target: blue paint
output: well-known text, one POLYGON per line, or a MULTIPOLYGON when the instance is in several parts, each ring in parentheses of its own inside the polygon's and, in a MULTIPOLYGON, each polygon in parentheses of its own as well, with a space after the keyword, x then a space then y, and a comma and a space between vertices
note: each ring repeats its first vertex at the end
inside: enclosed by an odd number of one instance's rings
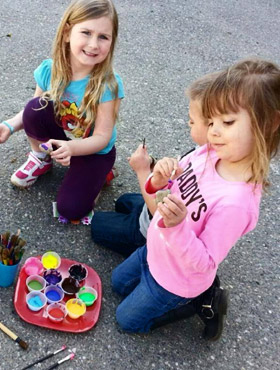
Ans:
POLYGON ((50 300, 54 302, 57 301, 59 301, 61 299, 61 295, 56 291, 54 290, 50 290, 46 293, 46 297, 50 300))
POLYGON ((31 306, 38 308, 38 307, 42 307, 43 305, 43 303, 39 296, 34 296, 36 297, 33 297, 28 300, 28 304, 31 306))

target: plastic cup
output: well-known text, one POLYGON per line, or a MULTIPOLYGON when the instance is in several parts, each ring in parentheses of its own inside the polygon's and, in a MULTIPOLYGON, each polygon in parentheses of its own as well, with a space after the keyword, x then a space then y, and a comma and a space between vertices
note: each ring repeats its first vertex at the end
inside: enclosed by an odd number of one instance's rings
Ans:
POLYGON ((42 263, 38 258, 34 257, 30 257, 25 261, 24 268, 27 275, 40 275, 43 271, 44 269, 42 263))
POLYGON ((64 293, 60 287, 56 285, 50 285, 46 287, 45 291, 45 295, 49 304, 53 303, 57 303, 61 301, 64 297, 64 293))
POLYGON ((85 286, 81 288, 80 289, 78 293, 76 293, 76 297, 82 300, 86 305, 87 306, 91 306, 96 300, 98 296, 97 292, 94 288, 85 286))
POLYGON ((47 299, 45 295, 42 292, 38 291, 30 291, 26 296, 26 301, 28 308, 32 311, 38 311, 42 309, 47 303, 47 299))
POLYGON ((58 270, 55 269, 45 270, 43 276, 46 281, 47 285, 56 285, 60 283, 62 279, 62 275, 61 274, 58 270))
POLYGON ((81 300, 76 298, 72 298, 66 302, 66 307, 68 316, 73 319, 77 319, 83 315, 84 315, 86 311, 86 307, 85 303, 81 300))
POLYGON ((80 286, 84 283, 85 279, 87 278, 88 272, 87 268, 81 264, 74 264, 70 266, 68 270, 70 277, 71 277, 75 279, 79 282, 80 286))
POLYGON ((18 262, 16 265, 5 265, 1 263, 0 264, 0 287, 8 287, 12 285, 14 281, 18 270, 19 264, 18 262))
POLYGON ((66 279, 65 277, 59 285, 64 293, 68 295, 72 295, 76 294, 79 290, 80 289, 79 282, 75 279, 71 277, 67 277, 66 279))
POLYGON ((50 320, 56 323, 59 323, 63 321, 67 314, 67 311, 65 305, 61 303, 53 303, 47 306, 47 315, 50 320))
POLYGON ((46 286, 46 282, 44 278, 42 276, 38 275, 31 275, 27 277, 26 281, 26 285, 29 291, 42 291, 44 290, 46 286))
POLYGON ((48 270, 49 269, 56 269, 60 266, 61 262, 61 258, 60 257, 57 253, 52 251, 49 251, 42 255, 41 261, 43 265, 44 268, 48 270))

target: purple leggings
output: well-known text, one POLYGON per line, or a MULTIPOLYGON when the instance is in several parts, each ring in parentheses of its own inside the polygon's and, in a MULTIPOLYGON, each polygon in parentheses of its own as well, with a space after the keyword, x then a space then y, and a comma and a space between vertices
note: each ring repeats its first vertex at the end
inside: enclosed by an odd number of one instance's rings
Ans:
MULTIPOLYGON (((113 166, 115 161, 116 153, 115 146, 108 154, 94 154, 83 156, 75 156, 71 157, 70 167, 67 172, 59 189, 57 197, 57 207, 60 214, 70 220, 80 219, 85 216, 93 209, 95 200, 106 180, 106 176, 113 166)), ((30 137, 42 142, 46 142, 50 139, 68 140, 63 130, 55 120, 53 105, 50 100, 44 109, 38 110, 33 110, 40 108, 39 98, 34 98, 26 105, 23 115, 23 123, 26 134, 30 137)))

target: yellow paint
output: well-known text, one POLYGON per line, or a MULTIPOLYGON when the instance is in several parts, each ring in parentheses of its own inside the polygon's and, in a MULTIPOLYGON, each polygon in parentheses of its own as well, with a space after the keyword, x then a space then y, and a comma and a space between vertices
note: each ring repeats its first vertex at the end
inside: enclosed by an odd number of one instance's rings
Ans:
POLYGON ((75 319, 81 316, 85 313, 86 309, 86 305, 82 301, 75 299, 70 299, 66 304, 66 308, 70 317, 75 319))
POLYGON ((42 261, 44 268, 49 269, 55 269, 58 265, 58 260, 55 256, 51 255, 46 255, 48 256, 43 257, 42 261))

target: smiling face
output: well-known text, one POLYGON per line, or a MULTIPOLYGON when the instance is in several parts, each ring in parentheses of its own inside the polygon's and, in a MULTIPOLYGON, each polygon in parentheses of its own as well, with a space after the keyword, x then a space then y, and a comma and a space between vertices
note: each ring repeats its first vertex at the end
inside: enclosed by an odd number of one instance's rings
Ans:
POLYGON ((232 163, 246 163, 250 161, 250 156, 252 153, 254 145, 254 138, 251 126, 251 119, 248 113, 245 109, 240 108, 237 113, 222 114, 211 117, 208 132, 208 140, 212 148, 216 151, 219 158, 225 162, 232 163))
POLYGON ((111 19, 108 17, 99 17, 101 18, 91 19, 75 24, 71 29, 66 31, 65 37, 65 41, 70 44, 70 61, 73 73, 80 73, 89 74, 94 66, 103 62, 107 57, 111 50, 113 27, 111 19))

